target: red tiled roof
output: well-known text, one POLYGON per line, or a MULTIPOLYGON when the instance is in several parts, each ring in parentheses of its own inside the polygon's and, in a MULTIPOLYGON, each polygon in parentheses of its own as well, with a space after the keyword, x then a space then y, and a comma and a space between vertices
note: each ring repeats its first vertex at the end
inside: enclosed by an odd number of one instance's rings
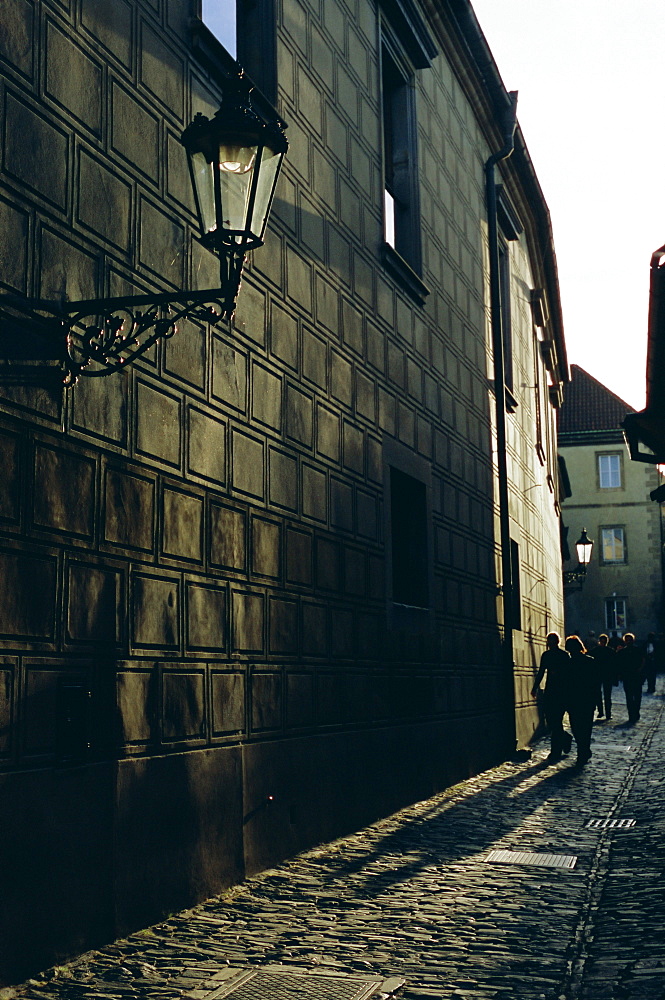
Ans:
POLYGON ((580 367, 573 364, 571 368, 571 382, 564 387, 564 400, 558 414, 558 428, 559 434, 620 429, 626 414, 635 412, 633 408, 580 367))

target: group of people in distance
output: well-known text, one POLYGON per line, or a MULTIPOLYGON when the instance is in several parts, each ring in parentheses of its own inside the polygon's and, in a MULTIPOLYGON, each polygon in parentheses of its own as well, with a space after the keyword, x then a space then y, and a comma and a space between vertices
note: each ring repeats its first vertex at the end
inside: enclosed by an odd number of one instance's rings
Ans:
POLYGON ((646 678, 649 694, 655 691, 656 674, 659 668, 659 645, 651 632, 644 647, 637 644, 633 633, 626 632, 621 639, 617 636, 600 635, 597 642, 591 632, 588 650, 578 635, 568 636, 562 649, 560 636, 553 632, 546 637, 546 649, 542 655, 531 693, 536 697, 545 676, 544 707, 545 719, 551 734, 551 747, 547 762, 554 763, 570 752, 574 736, 577 749, 576 765, 582 767, 591 757, 591 735, 596 709, 599 719, 612 719, 612 689, 622 680, 625 695, 629 726, 639 722, 643 683, 646 678), (563 718, 567 711, 573 736, 564 729, 563 718))

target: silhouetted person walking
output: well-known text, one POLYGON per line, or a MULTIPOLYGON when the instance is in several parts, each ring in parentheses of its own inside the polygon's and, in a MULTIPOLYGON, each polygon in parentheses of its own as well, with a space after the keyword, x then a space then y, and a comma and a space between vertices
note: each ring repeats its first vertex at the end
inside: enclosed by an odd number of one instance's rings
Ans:
POLYGON ((622 647, 623 643, 615 630, 610 634, 609 643, 610 647, 616 651, 622 647))
POLYGON ((601 717, 603 714, 607 720, 612 719, 612 688, 618 684, 618 679, 616 667, 616 652, 609 644, 607 634, 601 634, 598 639, 598 644, 590 653, 597 665, 598 683, 598 703, 601 717))
POLYGON ((618 673, 623 682, 629 723, 633 724, 640 720, 640 713, 643 679, 643 654, 636 644, 634 634, 626 633, 623 637, 624 646, 616 652, 618 673))
POLYGON ((644 673, 647 684, 647 693, 655 693, 657 669, 657 649, 655 633, 651 632, 648 634, 644 662, 644 673))
POLYGON ((595 660, 587 654, 581 639, 576 634, 566 638, 565 648, 571 658, 570 679, 567 704, 571 727, 577 746, 577 766, 583 766, 591 757, 590 743, 598 686, 597 666, 595 660))
POLYGON ((546 722, 550 729, 551 737, 551 749, 547 760, 551 763, 557 762, 562 755, 569 752, 572 742, 571 735, 563 730, 563 716, 566 710, 566 699, 569 685, 570 665, 570 657, 566 651, 561 648, 559 634, 552 632, 546 636, 546 649, 542 654, 538 671, 535 678, 531 693, 534 698, 540 689, 540 684, 545 674, 544 710, 546 722))

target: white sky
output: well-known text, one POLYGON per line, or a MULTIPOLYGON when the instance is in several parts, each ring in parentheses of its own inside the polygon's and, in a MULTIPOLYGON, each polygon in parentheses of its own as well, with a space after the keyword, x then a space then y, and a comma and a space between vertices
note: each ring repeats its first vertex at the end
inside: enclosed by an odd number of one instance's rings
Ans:
POLYGON ((644 407, 649 270, 651 252, 665 243, 665 202, 658 182, 665 158, 661 69, 665 44, 665 2, 661 0, 471 0, 507 90, 519 90, 518 119, 551 214, 557 257, 569 363, 577 363, 636 409, 644 407))

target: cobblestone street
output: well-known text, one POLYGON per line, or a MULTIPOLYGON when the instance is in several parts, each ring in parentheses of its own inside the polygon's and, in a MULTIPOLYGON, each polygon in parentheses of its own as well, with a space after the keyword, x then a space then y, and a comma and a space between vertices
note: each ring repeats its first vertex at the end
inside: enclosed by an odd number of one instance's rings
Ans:
MULTIPOLYGON (((44 1000, 165 1000, 190 994, 202 999, 228 981, 231 971, 243 967, 280 970, 288 989, 261 992, 262 997, 304 996, 297 984, 335 983, 334 975, 384 979, 382 989, 404 1000, 457 997, 479 1000, 514 997, 547 1000, 655 1000, 665 997, 665 907, 662 888, 665 875, 665 729, 661 678, 657 695, 644 696, 640 723, 626 727, 622 692, 617 692, 616 719, 595 724, 590 763, 578 771, 573 756, 554 766, 546 764, 547 741, 539 743, 528 761, 509 762, 339 841, 312 850, 204 904, 2 994, 44 1000), (487 862, 490 851, 500 850, 577 858, 573 868, 487 862)), ((310 991, 306 996, 347 996, 340 977, 340 992, 310 991)))

